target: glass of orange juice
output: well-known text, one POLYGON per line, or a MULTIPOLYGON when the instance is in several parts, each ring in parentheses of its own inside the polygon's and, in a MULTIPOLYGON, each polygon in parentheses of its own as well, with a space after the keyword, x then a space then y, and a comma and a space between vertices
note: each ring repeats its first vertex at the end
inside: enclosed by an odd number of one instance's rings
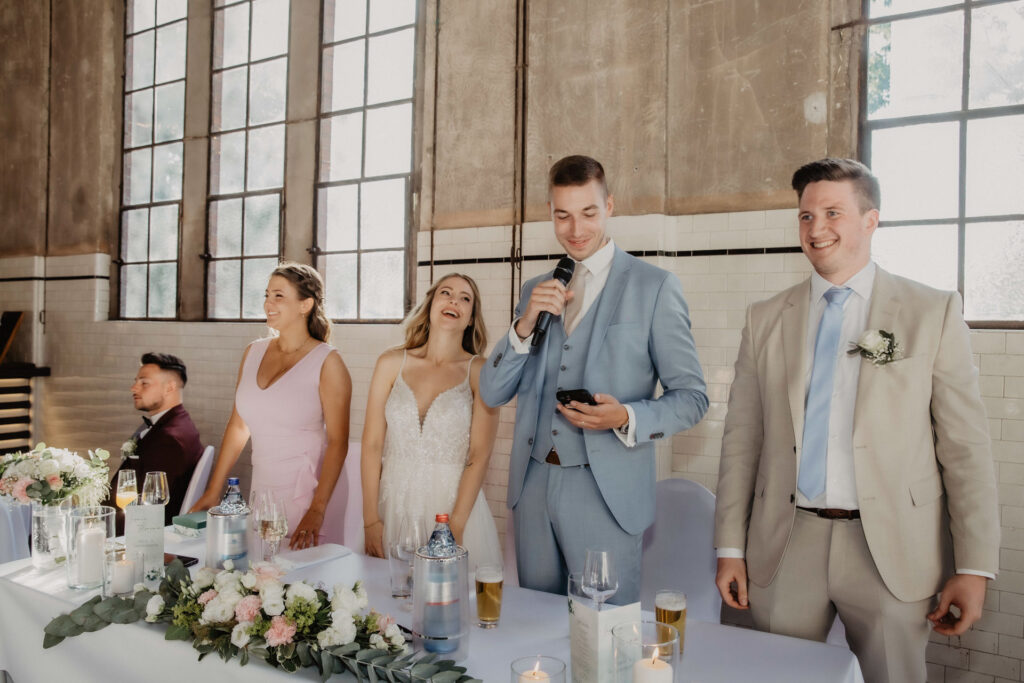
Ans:
POLYGON ((138 491, 135 471, 130 469, 123 469, 118 472, 118 478, 115 497, 116 505, 123 510, 128 506, 135 503, 138 497, 138 491))

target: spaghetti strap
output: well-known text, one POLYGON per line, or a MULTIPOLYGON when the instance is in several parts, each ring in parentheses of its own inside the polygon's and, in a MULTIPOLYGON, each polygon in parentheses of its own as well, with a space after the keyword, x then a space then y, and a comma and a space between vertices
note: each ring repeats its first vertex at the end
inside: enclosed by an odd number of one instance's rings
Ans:
POLYGON ((471 358, 468 363, 466 378, 464 381, 468 380, 471 376, 472 364, 473 360, 478 356, 475 353, 471 358))

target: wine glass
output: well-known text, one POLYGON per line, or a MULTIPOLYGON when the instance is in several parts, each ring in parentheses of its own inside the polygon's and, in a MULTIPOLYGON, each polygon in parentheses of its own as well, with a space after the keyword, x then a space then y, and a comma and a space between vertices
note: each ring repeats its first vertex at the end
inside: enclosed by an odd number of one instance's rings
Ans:
POLYGON ((285 505, 272 491, 264 491, 260 497, 259 506, 254 510, 258 523, 258 534, 264 543, 263 554, 263 561, 272 562, 278 551, 280 542, 287 534, 289 529, 285 505))
POLYGON ((615 567, 609 551, 587 549, 581 587, 583 592, 593 600, 598 611, 606 600, 616 593, 619 583, 615 567))
POLYGON ((121 469, 118 473, 115 502, 117 506, 123 510, 128 506, 136 503, 138 496, 137 480, 135 471, 130 469, 121 469))
POLYGON ((143 505, 166 505, 169 500, 169 490, 166 472, 160 471, 146 472, 141 501, 143 505))
POLYGON ((424 525, 418 516, 410 514, 404 516, 399 520, 397 533, 391 540, 388 547, 391 570, 391 581, 392 597, 399 598, 408 598, 412 595, 413 573, 413 565, 416 551, 424 544, 426 535, 424 525))

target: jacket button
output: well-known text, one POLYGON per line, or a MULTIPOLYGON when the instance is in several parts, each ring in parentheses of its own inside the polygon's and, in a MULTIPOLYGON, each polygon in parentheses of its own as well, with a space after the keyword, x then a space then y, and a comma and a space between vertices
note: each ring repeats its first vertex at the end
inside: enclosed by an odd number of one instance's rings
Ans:
POLYGON ((553 429, 552 431, 552 435, 556 436, 558 435, 558 431, 557 429, 553 429))
POLYGON ((561 365, 560 368, 561 371, 565 371, 567 369, 565 365, 561 365))
POLYGON ((532 446, 534 442, 534 440, 532 437, 528 439, 528 445, 532 446))
POLYGON ((563 350, 570 350, 570 345, 566 344, 564 345, 563 346, 563 350))

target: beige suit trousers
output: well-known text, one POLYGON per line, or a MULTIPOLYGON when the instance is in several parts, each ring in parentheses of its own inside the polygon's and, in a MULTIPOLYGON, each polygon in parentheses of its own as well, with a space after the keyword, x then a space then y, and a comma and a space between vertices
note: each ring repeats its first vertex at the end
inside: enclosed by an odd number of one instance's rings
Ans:
POLYGON ((825 640, 837 612, 845 627, 848 643, 860 662, 866 683, 926 683, 925 650, 930 630, 926 617, 934 605, 934 598, 911 602, 899 601, 886 587, 871 556, 860 520, 829 520, 797 509, 792 535, 776 576, 767 587, 749 583, 749 601, 756 628, 774 633, 821 641, 825 640))

